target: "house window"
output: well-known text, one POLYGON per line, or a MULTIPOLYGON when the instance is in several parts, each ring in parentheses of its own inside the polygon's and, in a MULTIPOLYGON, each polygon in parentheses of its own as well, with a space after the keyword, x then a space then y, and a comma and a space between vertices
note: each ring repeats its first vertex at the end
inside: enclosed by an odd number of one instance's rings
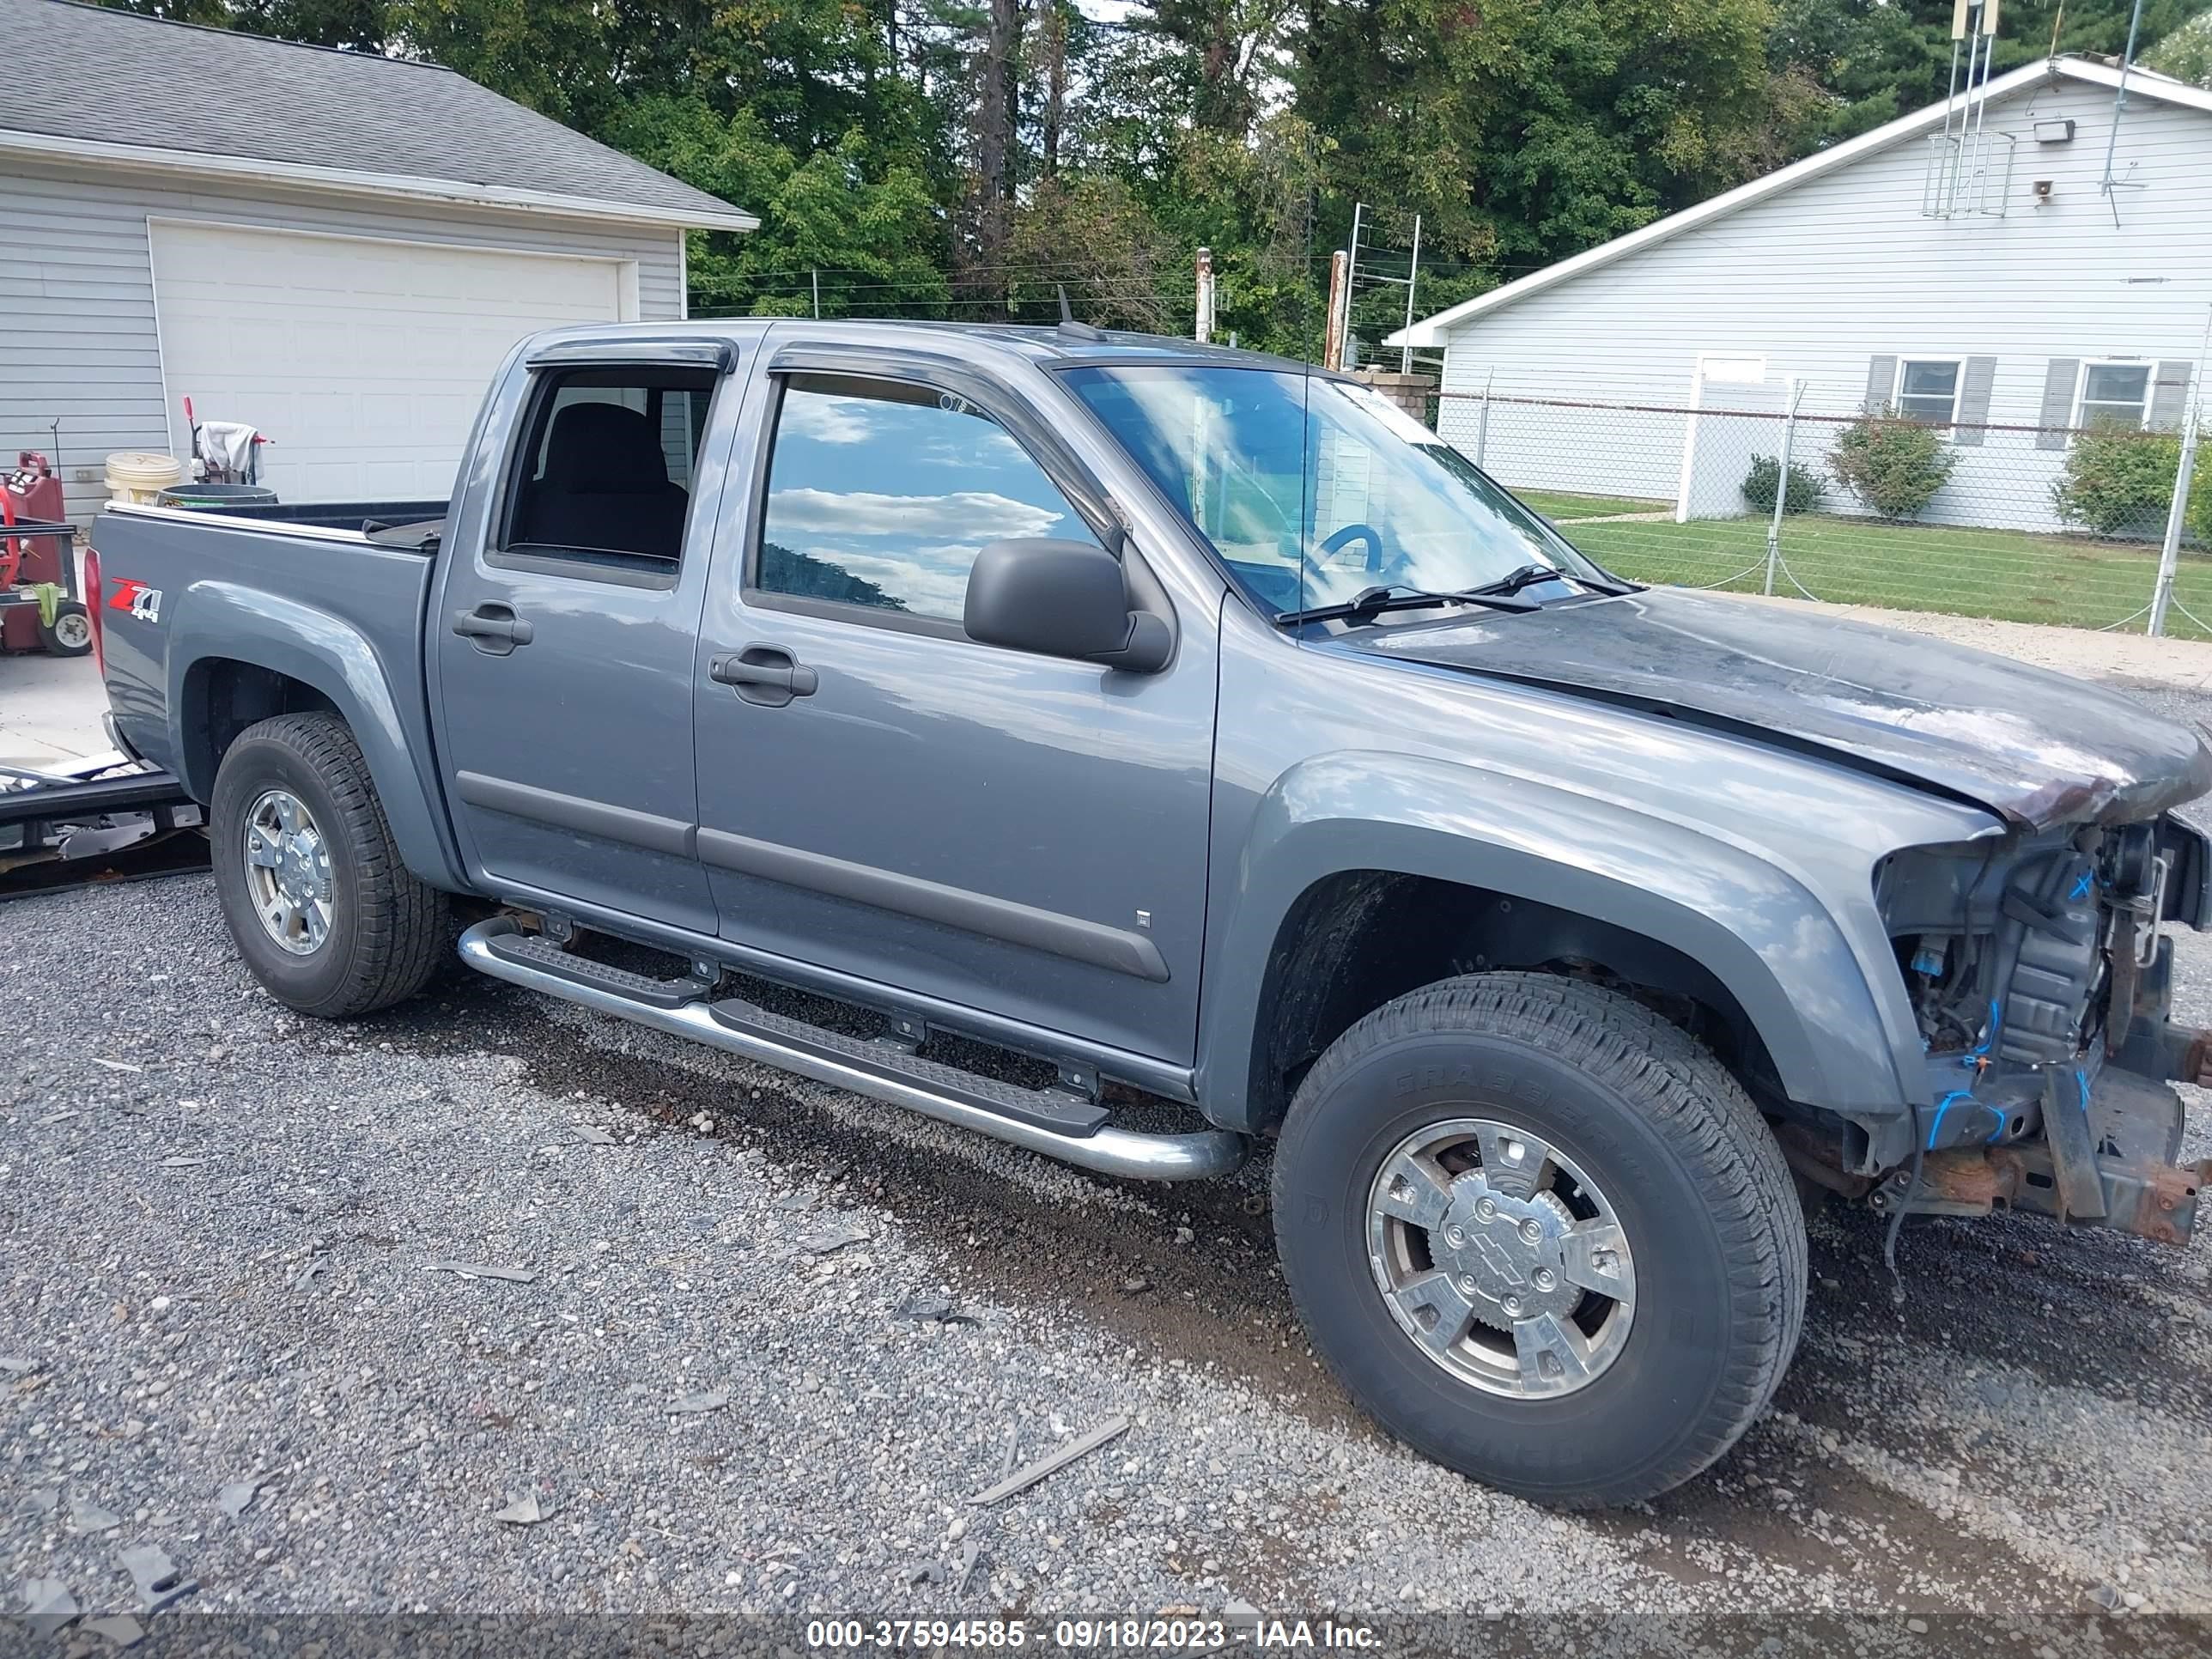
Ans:
POLYGON ((2140 429, 2146 424, 2152 374, 2148 362, 2089 362, 2083 368, 2075 422, 2076 428, 2113 427, 2140 429))
POLYGON ((1962 359, 1900 359, 1894 404, 1897 412, 1905 417, 1948 429, 1954 422, 1963 373, 1962 359))

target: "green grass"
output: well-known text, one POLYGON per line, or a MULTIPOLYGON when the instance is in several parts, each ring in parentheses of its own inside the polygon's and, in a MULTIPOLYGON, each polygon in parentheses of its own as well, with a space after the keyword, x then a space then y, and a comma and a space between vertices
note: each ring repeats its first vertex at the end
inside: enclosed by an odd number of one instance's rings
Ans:
POLYGON ((1626 514, 1659 511, 1669 508, 1673 503, 1667 501, 1542 490, 1514 489, 1516 497, 1549 520, 1564 522, 1626 514))
MULTIPOLYGON (((1822 514, 1786 517, 1782 527, 1781 557, 1796 582, 1820 600, 2099 629, 2126 619, 2149 603, 2159 558, 2156 546, 2011 532, 1869 522, 1822 514)), ((1748 519, 1588 525, 1570 529, 1570 538, 1609 568, 1635 580, 1757 592, 1763 583, 1766 522, 1748 519)), ((2212 557, 2185 552, 2174 586, 2179 606, 2212 621, 2212 557)), ((2178 637, 2212 637, 2178 609, 2169 618, 2168 633, 2178 637)), ((1786 575, 1776 583, 1776 592, 1803 597, 1786 575)))

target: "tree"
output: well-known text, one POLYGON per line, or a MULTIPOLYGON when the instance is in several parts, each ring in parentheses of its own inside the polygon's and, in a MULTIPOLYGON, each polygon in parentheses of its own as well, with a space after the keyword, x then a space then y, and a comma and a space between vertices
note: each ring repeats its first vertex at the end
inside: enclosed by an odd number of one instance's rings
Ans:
POLYGON ((2212 10, 2192 16, 2142 57, 2150 68, 2201 88, 2212 89, 2212 10))

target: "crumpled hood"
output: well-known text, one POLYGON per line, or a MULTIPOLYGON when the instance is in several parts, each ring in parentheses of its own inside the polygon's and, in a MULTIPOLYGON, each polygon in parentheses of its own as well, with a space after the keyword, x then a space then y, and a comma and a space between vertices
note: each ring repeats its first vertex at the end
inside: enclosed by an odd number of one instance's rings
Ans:
POLYGON ((1965 647, 1788 605, 1656 587, 1620 599, 1559 604, 1527 614, 1487 613, 1448 623, 1355 629, 1341 641, 1350 648, 1624 703, 1849 758, 1865 767, 1979 803, 2011 822, 2030 825, 2140 820, 2212 789, 2212 752, 2198 735, 2099 686, 1965 647))

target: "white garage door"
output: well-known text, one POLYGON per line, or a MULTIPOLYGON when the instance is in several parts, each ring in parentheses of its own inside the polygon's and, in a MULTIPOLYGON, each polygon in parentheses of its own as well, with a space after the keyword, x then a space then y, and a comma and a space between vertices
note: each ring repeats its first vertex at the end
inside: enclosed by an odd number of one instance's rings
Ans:
POLYGON ((189 453, 180 400, 189 395, 198 418, 246 422, 273 440, 263 453, 263 481, 295 501, 443 498, 450 489, 471 423, 497 364, 519 337, 545 326, 620 318, 623 267, 616 260, 501 253, 412 242, 285 234, 218 226, 155 222, 149 229, 173 453, 189 453))

